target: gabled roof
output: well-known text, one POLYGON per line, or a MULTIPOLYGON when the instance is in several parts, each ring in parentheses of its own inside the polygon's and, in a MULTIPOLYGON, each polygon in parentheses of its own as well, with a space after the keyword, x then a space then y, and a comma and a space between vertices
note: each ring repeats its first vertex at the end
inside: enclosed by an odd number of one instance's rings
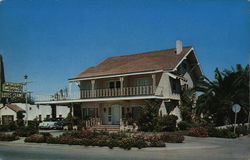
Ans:
POLYGON ((14 104, 7 104, 4 106, 6 106, 12 110, 16 112, 25 112, 25 110, 24 110, 18 106, 14 104))
POLYGON ((183 58, 192 48, 191 46, 186 46, 188 47, 183 47, 183 49, 181 53, 180 54, 176 54, 176 48, 164 50, 149 52, 130 55, 121 56, 108 58, 96 66, 92 67, 89 68, 78 75, 74 78, 73 79, 101 76, 112 75, 129 73, 142 72, 160 70, 171 70, 175 68, 183 58))

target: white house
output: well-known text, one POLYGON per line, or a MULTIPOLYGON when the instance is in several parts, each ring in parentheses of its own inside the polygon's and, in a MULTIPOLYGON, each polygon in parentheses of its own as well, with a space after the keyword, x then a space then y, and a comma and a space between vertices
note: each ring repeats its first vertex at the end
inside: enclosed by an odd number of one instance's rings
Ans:
POLYGON ((18 106, 14 104, 6 104, 6 105, 1 107, 0 110, 0 122, 1 122, 0 124, 7 124, 9 123, 17 120, 17 113, 20 112, 23 114, 25 113, 25 110, 18 106))
MULTIPOLYGON (((47 118, 52 118, 52 107, 49 105, 35 105, 27 104, 27 108, 28 110, 26 112, 26 104, 22 103, 14 103, 12 104, 7 104, 4 106, 0 108, 0 120, 2 123, 3 125, 4 121, 6 123, 12 121, 16 121, 17 113, 18 112, 22 112, 24 116, 24 121, 26 118, 26 113, 28 113, 28 120, 31 121, 35 119, 42 121, 43 120, 47 118)), ((66 118, 69 112, 69 108, 66 106, 56 106, 56 116, 53 118, 66 118)))
POLYGON ((193 47, 190 46, 182 47, 182 41, 177 41, 176 48, 122 56, 108 58, 99 64, 89 68, 73 78, 69 79, 69 83, 77 83, 80 89, 76 92, 70 91, 69 96, 54 97, 51 95, 38 96, 36 100, 36 104, 47 104, 54 105, 67 104, 73 106, 74 115, 84 120, 89 119, 95 122, 95 125, 114 125, 118 126, 122 124, 126 114, 130 114, 134 120, 141 116, 139 112, 140 108, 145 106, 145 100, 150 100, 157 99, 161 101, 161 106, 159 112, 164 115, 169 104, 176 106, 172 113, 178 116, 180 121, 181 119, 179 109, 178 107, 180 103, 180 92, 183 87, 193 88, 202 73, 200 66, 193 47))

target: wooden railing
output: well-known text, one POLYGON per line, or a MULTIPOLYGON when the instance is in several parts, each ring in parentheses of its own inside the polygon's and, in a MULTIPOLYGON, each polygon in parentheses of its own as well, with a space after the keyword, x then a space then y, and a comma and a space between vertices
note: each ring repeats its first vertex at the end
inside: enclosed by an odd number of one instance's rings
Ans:
POLYGON ((109 89, 105 89, 87 90, 81 90, 81 98, 93 98, 110 97, 128 96, 135 96, 152 95, 154 93, 153 90, 153 86, 139 86, 137 87, 126 87, 122 89, 120 88, 109 89))
POLYGON ((123 89, 119 88, 109 89, 105 89, 85 90, 81 90, 77 92, 71 92, 67 95, 59 95, 61 94, 53 95, 38 95, 35 97, 35 101, 38 102, 56 101, 60 101, 78 99, 98 98, 113 97, 117 97, 136 96, 140 96, 153 95, 155 91, 154 92, 153 86, 139 86, 135 87, 124 87, 123 89))

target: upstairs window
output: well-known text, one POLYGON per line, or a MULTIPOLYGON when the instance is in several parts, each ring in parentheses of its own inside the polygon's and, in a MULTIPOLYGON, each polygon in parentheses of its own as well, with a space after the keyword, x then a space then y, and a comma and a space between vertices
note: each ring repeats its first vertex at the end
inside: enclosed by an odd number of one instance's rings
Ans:
POLYGON ((147 86, 151 85, 151 80, 148 78, 138 78, 137 80, 136 78, 135 85, 136 86, 147 86))
POLYGON ((121 82, 119 81, 109 81, 109 86, 107 87, 111 89, 116 88, 121 88, 121 82))

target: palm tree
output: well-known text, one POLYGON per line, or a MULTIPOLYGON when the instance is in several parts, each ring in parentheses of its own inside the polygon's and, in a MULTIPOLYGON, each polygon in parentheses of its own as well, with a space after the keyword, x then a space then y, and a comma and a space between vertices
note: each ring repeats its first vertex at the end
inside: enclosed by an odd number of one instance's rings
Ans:
POLYGON ((195 105, 196 97, 195 90, 193 89, 188 88, 184 88, 181 92, 180 97, 181 100, 180 107, 182 119, 184 121, 191 122, 193 118, 194 114, 193 113, 193 109, 195 105))
POLYGON ((197 104, 196 112, 199 114, 203 113, 208 116, 208 115, 213 117, 217 125, 222 125, 226 123, 230 123, 230 115, 232 114, 231 107, 233 104, 237 103, 241 105, 243 109, 243 113, 249 110, 249 98, 248 100, 249 94, 249 86, 248 82, 249 76, 249 66, 243 69, 240 65, 236 65, 237 70, 228 71, 230 70, 225 70, 221 73, 216 67, 215 74, 215 81, 210 81, 207 77, 203 76, 201 81, 200 81, 195 89, 199 92, 202 92, 198 99, 197 104))

